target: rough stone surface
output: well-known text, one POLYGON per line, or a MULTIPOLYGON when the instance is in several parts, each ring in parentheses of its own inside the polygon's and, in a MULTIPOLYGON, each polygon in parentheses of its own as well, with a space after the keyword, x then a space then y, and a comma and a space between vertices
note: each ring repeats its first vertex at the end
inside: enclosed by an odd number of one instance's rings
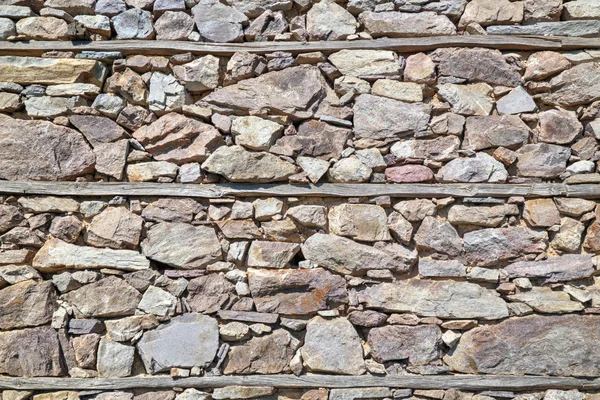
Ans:
POLYGON ((384 362, 407 359, 411 365, 424 365, 440 358, 440 353, 439 346, 441 342, 441 331, 436 325, 426 325, 413 327, 409 326, 393 325, 371 329, 368 335, 368 343, 373 350, 373 358, 379 362, 384 362))
POLYGON ((379 12, 375 13, 368 11, 360 15, 360 22, 365 26, 365 30, 374 37, 402 37, 425 36, 451 35, 456 33, 456 28, 452 22, 444 15, 439 15, 434 12, 425 11, 418 13, 386 12, 379 12))
POLYGON ((51 282, 43 282, 39 284, 32 280, 27 280, 0 290, 0 307, 2 311, 0 314, 0 329, 5 330, 32 327, 45 324, 51 321, 53 313, 57 307, 55 290, 51 282))
POLYGON ((66 372, 63 366, 57 332, 49 326, 43 326, 41 327, 3 332, 0 332, 0 373, 12 376, 27 377, 42 377, 46 376, 53 377, 63 376, 66 372))
POLYGON ((562 282, 586 278, 590 276, 594 273, 594 269, 590 255, 565 254, 557 257, 551 257, 545 260, 537 261, 523 261, 514 263, 507 266, 504 270, 510 278, 529 278, 538 279, 543 283, 549 283, 562 282))

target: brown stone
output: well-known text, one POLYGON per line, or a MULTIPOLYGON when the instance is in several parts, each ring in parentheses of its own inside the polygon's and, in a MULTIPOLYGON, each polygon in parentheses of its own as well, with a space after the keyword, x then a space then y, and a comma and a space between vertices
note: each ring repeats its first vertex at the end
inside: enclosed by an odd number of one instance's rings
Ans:
POLYGON ((10 286, 0 290, 0 329, 5 330, 19 328, 32 327, 48 323, 52 320, 52 315, 57 307, 56 300, 56 294, 52 282, 46 281, 39 284, 32 280, 27 280, 10 286))
POLYGON ((385 171, 386 181, 396 183, 413 183, 428 182, 434 180, 434 175, 432 170, 426 166, 415 164, 406 165, 388 168, 385 171))
POLYGON ((407 326, 394 325, 370 329, 368 336, 368 343, 371 347, 373 351, 373 358, 379 362, 385 362, 408 359, 409 365, 424 365, 440 358, 441 331, 437 326, 433 325, 407 326))
POLYGON ((61 348, 56 331, 49 326, 43 326, 41 327, 4 332, 0 332, 0 373, 20 377, 55 377, 62 376, 66 373, 61 354, 61 348))
POLYGON ((199 312, 208 314, 231 308, 237 297, 235 294, 235 286, 219 274, 211 274, 193 279, 189 283, 187 288, 188 294, 186 299, 193 312, 199 312))

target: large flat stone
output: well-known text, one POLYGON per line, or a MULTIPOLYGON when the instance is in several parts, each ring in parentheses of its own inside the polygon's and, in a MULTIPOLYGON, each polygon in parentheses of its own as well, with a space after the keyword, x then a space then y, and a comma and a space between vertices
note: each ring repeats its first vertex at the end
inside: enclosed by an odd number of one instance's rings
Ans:
POLYGON ((392 312, 403 312, 414 313, 421 316, 430 317, 465 319, 474 318, 489 320, 501 319, 508 316, 508 308, 503 299, 494 291, 472 283, 453 281, 433 281, 412 279, 395 283, 384 283, 365 288, 359 291, 359 301, 365 303, 367 307, 392 312))
POLYGON ((487 33, 494 35, 537 35, 544 36, 548 35, 582 37, 597 37, 600 32, 600 21, 594 20, 584 20, 580 21, 576 20, 574 21, 546 22, 541 22, 529 25, 495 26, 491 26, 487 28, 487 33))
POLYGON ((44 121, 33 121, 17 120, 3 115, 0 119, 2 127, 0 134, 0 178, 8 180, 68 180, 94 171, 95 158, 91 148, 80 133, 72 129, 60 126, 44 121))
POLYGON ((512 115, 504 116, 481 116, 467 117, 466 122, 464 140, 462 144, 462 148, 470 148, 476 151, 497 147, 505 147, 511 149, 515 149, 520 147, 528 142, 530 129, 518 116, 512 115))
POLYGON ((399 75, 403 72, 398 61, 398 56, 395 52, 387 50, 342 50, 332 54, 328 57, 329 61, 345 76, 357 77, 380 76, 394 76, 399 75))
POLYGON ((445 357, 444 361, 458 372, 473 374, 480 373, 510 375, 537 375, 593 377, 600 375, 600 342, 590 339, 596 336, 600 328, 600 316, 592 316, 569 315, 570 316, 531 316, 520 318, 512 318, 498 324, 479 327, 464 333, 455 350, 445 357))
POLYGON ((408 13, 388 11, 389 12, 375 12, 367 11, 360 15, 360 21, 364 26, 366 31, 374 37, 404 37, 448 35, 456 34, 456 26, 444 15, 438 15, 437 13, 429 11, 423 11, 416 13, 408 13))
POLYGON ((328 214, 329 226, 330 232, 336 235, 345 236, 349 237, 355 240, 371 242, 385 240, 392 240, 387 225, 387 216, 385 211, 381 206, 364 204, 342 204, 342 205, 331 207, 328 214))
POLYGON ((523 303, 530 307, 535 311, 539 313, 559 314, 582 311, 585 307, 581 302, 572 300, 568 293, 561 291, 554 291, 548 287, 535 287, 531 290, 522 292, 512 295, 507 296, 507 299, 513 302, 523 303))
POLYGON ((59 239, 52 238, 45 242, 43 247, 38 252, 34 258, 32 265, 37 269, 43 272, 54 272, 69 269, 91 269, 110 268, 128 271, 135 271, 149 268, 150 264, 148 259, 136 251, 130 250, 118 250, 75 245, 67 243, 59 239))
POLYGON ((517 168, 519 176, 545 178, 556 178, 566 170, 567 163, 571 154, 570 148, 562 146, 544 143, 538 143, 534 144, 526 144, 517 151, 517 168))
POLYGON ((408 360, 409 365, 424 365, 440 358, 441 353, 440 348, 442 333, 438 327, 434 325, 406 326, 398 325, 390 325, 371 329, 368 334, 368 343, 373 350, 373 358, 379 362, 384 362, 402 360, 408 360))
POLYGON ((342 304, 347 303, 347 295, 345 280, 341 277, 320 268, 312 269, 293 269, 271 270, 249 268, 248 273, 248 281, 251 293, 257 310, 264 313, 276 313, 290 315, 302 315, 313 314, 320 310, 333 309, 342 304))
POLYGON ((43 326, 41 327, 4 332, 0 332, 0 373, 12 376, 23 377, 55 377, 62 376, 66 373, 61 354, 61 348, 56 331, 49 326, 43 326))
MULTIPOLYGON (((543 94, 540 97, 544 103, 566 107, 581 105, 590 103, 600 99, 600 63, 595 62, 577 65, 563 72, 550 80, 551 92, 543 94)), ((600 25, 600 21, 596 21, 600 25)))
POLYGON ((237 299, 235 292, 235 285, 227 280, 222 274, 209 274, 191 280, 187 287, 188 295, 186 299, 192 311, 201 313, 210 314, 222 310, 230 308, 237 299))
POLYGON ((7 82, 12 82, 22 84, 44 84, 89 83, 101 87, 107 71, 105 66, 100 62, 93 60, 62 58, 46 58, 11 56, 0 56, 0 81, 7 82))
POLYGON ((591 255, 587 254, 563 254, 565 255, 554 257, 549 257, 548 259, 537 261, 523 261, 514 263, 507 266, 504 270, 510 278, 531 278, 538 279, 544 284, 548 283, 563 282, 590 277, 595 271, 591 255))
POLYGON ((93 218, 85 233, 85 241, 89 244, 98 247, 109 247, 115 249, 134 249, 138 246, 143 227, 144 219, 138 215, 134 214, 125 207, 109 207, 93 218))
POLYGON ((148 373, 154 373, 176 368, 206 367, 211 363, 215 356, 219 346, 219 335, 217 321, 209 316, 195 313, 190 313, 177 317, 153 330, 145 332, 137 346, 138 351, 148 373))
POLYGON ((32 280, 28 280, 6 287, 0 291, 0 329, 5 330, 28 327, 32 327, 49 323, 52 319, 52 315, 57 307, 56 300, 56 296, 53 284, 49 281, 45 281, 38 284, 32 280))

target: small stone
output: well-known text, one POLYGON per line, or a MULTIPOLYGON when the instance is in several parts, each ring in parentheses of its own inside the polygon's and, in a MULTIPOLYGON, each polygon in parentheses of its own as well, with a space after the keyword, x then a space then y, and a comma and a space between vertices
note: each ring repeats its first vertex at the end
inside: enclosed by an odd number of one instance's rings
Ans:
POLYGON ((306 29, 312 41, 319 40, 341 40, 346 39, 348 35, 352 35, 356 32, 357 22, 353 16, 341 6, 331 0, 324 0, 313 5, 306 15, 306 29))
POLYGON ((161 72, 155 72, 150 76, 148 102, 150 110, 160 115, 165 113, 182 110, 183 105, 191 102, 188 94, 185 89, 185 87, 178 82, 172 74, 167 75, 161 72))
POLYGON ((250 246, 248 253, 248 259, 247 264, 249 267, 270 268, 285 268, 291 260, 300 249, 300 245, 293 243, 284 243, 261 241, 253 241, 250 246))
POLYGON ((425 258, 420 258, 418 265, 419 275, 422 277, 446 277, 444 278, 462 277, 466 277, 466 266, 457 260, 437 260, 425 258))
POLYGON ((328 216, 330 232, 336 235, 349 237, 355 240, 364 241, 371 241, 390 240, 391 238, 386 224, 387 216, 383 208, 376 205, 354 204, 345 204, 336 206, 330 208, 328 216))
MULTIPOLYGON (((176 78, 184 83, 185 88, 190 91, 197 92, 202 92, 215 89, 219 85, 220 77, 220 59, 211 55, 208 55, 203 57, 198 58, 191 62, 173 68, 173 71, 176 78)), ((170 12, 166 12, 161 19, 167 14, 170 12)))
POLYGON ((155 162, 145 162, 133 164, 128 164, 126 168, 127 179, 131 182, 138 182, 155 181, 160 178, 174 178, 177 176, 178 166, 173 163, 165 161, 157 161, 155 162))
POLYGON ((177 302, 177 298, 166 291, 155 286, 150 286, 145 292, 138 306, 138 309, 146 313, 164 317, 174 315, 177 302))
POLYGON ((192 12, 196 25, 199 29, 200 36, 203 41, 220 43, 241 41, 243 34, 242 24, 247 24, 248 19, 245 15, 233 8, 213 0, 202 0, 192 8, 192 12))
POLYGON ((511 2, 507 0, 496 1, 484 0, 474 0, 468 3, 458 25, 464 27, 470 23, 474 22, 479 24, 484 27, 492 25, 509 25, 521 23, 524 17, 524 9, 523 2, 511 2))
POLYGON ((465 136, 462 147, 466 149, 470 148, 477 151, 501 146, 510 149, 516 149, 527 143, 529 138, 530 128, 517 116, 508 115, 504 116, 493 116, 469 117, 466 119, 465 136))
POLYGON ((558 210, 555 205, 554 201, 551 199, 537 199, 535 200, 529 200, 525 202, 523 213, 523 217, 528 224, 533 227, 545 227, 545 228, 560 224, 560 215, 558 210))
POLYGON ((438 94, 451 104, 454 112, 464 115, 490 115, 493 107, 492 88, 488 85, 484 83, 480 83, 468 85, 450 84, 443 84, 438 86, 438 94))
POLYGON ((532 96, 528 94, 526 90, 522 86, 518 86, 505 96, 498 100, 496 105, 499 115, 516 114, 532 112, 536 110, 537 106, 532 96))
POLYGON ((233 120, 231 130, 233 136, 236 144, 240 145, 253 150, 267 150, 282 136, 283 126, 277 123, 254 116, 248 116, 246 117, 238 117, 233 120))
POLYGON ((215 388, 213 391, 212 398, 216 400, 241 400, 271 396, 276 393, 276 388, 267 386, 228 386, 221 388, 215 388))
POLYGON ((135 347, 116 342, 112 342, 104 338, 100 340, 98 347, 97 364, 98 375, 101 377, 123 377, 131 375, 134 359, 135 347))
POLYGON ((328 161, 316 158, 306 157, 299 156, 296 160, 298 164, 306 173, 311 182, 316 183, 326 174, 330 166, 328 161))
POLYGON ((331 63, 345 76, 359 77, 378 76, 391 76, 400 75, 402 71, 398 62, 398 57, 396 53, 392 51, 382 50, 342 50, 332 54, 328 58, 331 63))
POLYGON ((462 244, 456 230, 447 222, 439 220, 434 217, 427 216, 424 219, 414 237, 416 243, 419 248, 424 250, 440 252, 452 256, 458 256, 462 251, 462 244))
POLYGON ((335 163, 328 171, 328 178, 330 182, 343 183, 356 183, 367 182, 371 176, 372 169, 361 162, 359 158, 355 156, 350 156, 352 157, 345 158, 335 163))
POLYGON ((561 54, 557 52, 545 51, 537 52, 531 55, 527 60, 527 67, 523 78, 527 81, 530 80, 542 80, 557 74, 571 67, 571 63, 561 54))
POLYGON ((539 119, 538 140, 549 143, 560 144, 568 144, 570 143, 583 132, 583 126, 579 121, 575 112, 557 109, 553 109, 539 113, 539 119))
POLYGON ((61 19, 53 17, 27 17, 17 21, 16 26, 17 34, 24 37, 28 40, 65 40, 69 38, 69 32, 67 22, 61 19))
POLYGON ((434 325, 423 325, 414 327, 398 325, 394 325, 374 328, 369 331, 367 342, 371 347, 373 351, 372 355, 375 360, 379 362, 384 362, 407 359, 410 365, 423 365, 440 358, 441 353, 439 347, 442 336, 440 329, 434 325))
POLYGON ((586 278, 590 276, 594 271, 590 255, 568 254, 556 257, 551 257, 545 260, 535 261, 521 261, 508 265, 504 270, 510 278, 533 278, 540 279, 542 283, 553 283, 586 278))

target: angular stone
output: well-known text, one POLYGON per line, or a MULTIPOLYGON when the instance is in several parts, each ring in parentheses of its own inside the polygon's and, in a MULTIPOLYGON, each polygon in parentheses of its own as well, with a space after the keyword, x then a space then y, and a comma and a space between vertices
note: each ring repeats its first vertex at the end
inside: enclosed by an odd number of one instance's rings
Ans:
POLYGON ((202 205, 191 199, 163 198, 149 204, 142 212, 142 217, 148 221, 159 222, 184 222, 191 223, 194 217, 194 215, 202 211, 202 205))
POLYGON ((234 118, 232 122, 231 132, 236 144, 240 145, 253 150, 263 150, 268 151, 271 146, 282 136, 283 126, 275 122, 253 116, 242 117, 234 118))
POLYGON ((144 293, 143 297, 138 305, 138 309, 146 313, 161 317, 172 316, 175 312, 177 304, 177 298, 170 293, 162 289, 155 286, 150 286, 144 293))
POLYGON ((233 182, 250 182, 261 183, 283 181, 296 172, 296 167, 292 164, 279 158, 269 153, 261 152, 249 152, 242 147, 236 146, 221 147, 211 154, 207 160, 202 164, 202 168, 209 172, 221 175, 233 182))
POLYGON ((438 86, 438 94, 451 104, 453 112, 464 115, 490 115, 494 103, 491 96, 492 92, 492 87, 484 83, 480 83, 467 85, 450 84, 443 84, 438 86))
POLYGON ((539 114, 538 140, 549 143, 560 144, 569 144, 583 132, 583 125, 579 122, 576 112, 557 109, 552 109, 539 114))
POLYGON ((42 213, 74 213, 79 211, 79 204, 77 201, 70 198, 47 196, 42 196, 40 197, 20 197, 18 200, 18 204, 26 211, 39 214, 42 213))
POLYGON ((69 122, 79 130, 94 147, 100 143, 108 143, 123 139, 128 137, 126 131, 109 118, 101 116, 87 115, 73 115, 69 117, 69 122))
POLYGON ((18 35, 25 38, 27 40, 65 40, 69 38, 69 31, 67 22, 61 19, 53 17, 29 17, 18 20, 16 24, 16 30, 18 35))
POLYGON ((220 310, 218 313, 219 318, 223 320, 230 320, 248 322, 264 324, 275 324, 279 318, 278 314, 247 311, 220 310))
MULTIPOLYGON (((378 399, 389 398, 393 397, 392 390, 387 387, 367 387, 363 388, 337 389, 331 389, 329 392, 329 400, 344 400, 369 399, 378 399)), ((305 399, 307 400, 311 399, 318 400, 318 398, 311 397, 305 399)))
POLYGON ((347 294, 344 279, 320 268, 309 270, 300 269, 294 270, 263 270, 250 268, 248 272, 248 282, 257 310, 266 313, 276 313, 290 315, 302 315, 313 314, 320 310, 332 309, 347 302, 347 294))
POLYGON ((300 124, 296 135, 288 136, 284 136, 277 141, 275 146, 271 147, 271 152, 292 156, 294 155, 315 157, 324 160, 329 160, 333 158, 339 159, 352 132, 350 129, 334 126, 325 122, 314 120, 309 120, 300 124))
POLYGON ((117 39, 152 39, 154 36, 154 31, 152 21, 152 14, 148 11, 142 10, 138 8, 131 8, 112 18, 112 24, 117 35, 117 39))
POLYGON ((241 400, 255 398, 267 397, 275 394, 277 390, 275 387, 263 386, 228 386, 221 388, 215 388, 213 391, 212 398, 216 400, 241 400))
POLYGON ((65 375, 65 369, 61 354, 61 347, 56 331, 49 326, 41 326, 41 327, 3 332, 0 332, 0 373, 11 376, 22 377, 56 377, 65 375))
POLYGON ((419 249, 447 254, 451 256, 458 256, 462 251, 462 244, 457 232, 449 223, 435 218, 436 217, 426 216, 415 235, 414 239, 419 249))
POLYGON ((153 330, 145 332, 137 345, 138 351, 148 373, 155 373, 175 368, 207 367, 213 360, 217 352, 219 344, 219 337, 217 321, 209 316, 195 313, 188 313, 177 317, 153 330))
POLYGON ((268 268, 285 268, 300 249, 299 245, 295 243, 274 242, 262 241, 253 241, 249 247, 247 264, 249 267, 268 268))
POLYGON ((31 280, 41 281, 43 279, 39 273, 29 265, 4 265, 0 267, 0 278, 6 282, 10 285, 13 285, 20 282, 31 280))
POLYGON ((148 93, 144 80, 140 75, 128 68, 127 68, 122 72, 117 72, 107 79, 105 87, 105 90, 110 93, 117 93, 127 100, 129 103, 141 105, 146 105, 148 93))
POLYGON ((421 103, 409 104, 388 98, 375 96, 368 94, 362 94, 355 101, 354 110, 354 117, 355 135, 362 138, 377 139, 395 138, 407 133, 412 134, 418 132, 425 131, 430 118, 431 110, 431 106, 421 103))
POLYGON ((302 205, 289 208, 286 213, 286 216, 288 216, 300 224, 309 228, 322 228, 326 226, 327 222, 327 208, 323 206, 313 205, 302 205))
POLYGON ((570 252, 577 252, 581 244, 583 232, 585 231, 585 225, 577 220, 568 217, 564 217, 561 221, 559 232, 555 234, 554 238, 552 239, 551 246, 559 251, 570 252))
POLYGON ((68 98, 58 97, 41 96, 39 97, 32 97, 24 99, 24 104, 28 115, 34 118, 52 118, 66 114, 69 110, 79 106, 83 106, 88 105, 82 99, 75 97, 68 98))
POLYGON ((219 147, 225 145, 225 141, 217 129, 210 125, 177 113, 168 113, 149 125, 144 126, 134 132, 132 136, 143 145, 146 151, 152 154, 156 160, 180 164, 192 162, 203 162, 219 147))
POLYGON ((544 313, 560 314, 580 311, 584 309, 584 305, 577 301, 572 301, 570 295, 561 291, 554 291, 547 287, 534 287, 531 291, 523 292, 516 294, 507 296, 507 299, 514 302, 521 302, 532 308, 535 312, 544 313))
POLYGON ((524 227, 508 227, 510 228, 484 229, 465 233, 463 236, 466 259, 470 264, 482 266, 489 266, 512 260, 527 254, 538 254, 544 252, 547 247, 548 234, 544 231, 540 232, 524 227))
POLYGON ((551 257, 545 260, 537 261, 522 261, 511 264, 504 268, 504 270, 510 278, 530 278, 539 279, 542 284, 560 282, 588 278, 594 273, 594 268, 591 256, 586 254, 564 254, 563 256, 551 257))
POLYGON ((109 207, 92 219, 91 223, 86 231, 85 238, 86 243, 90 244, 97 247, 108 247, 116 249, 122 249, 124 248, 135 249, 139 243, 143 224, 144 221, 142 217, 132 213, 125 207, 109 207))
POLYGON ((244 219, 246 220, 228 220, 216 222, 225 237, 229 239, 256 239, 262 237, 262 233, 258 228, 255 222, 252 220, 244 219))
POLYGON ((96 367, 97 359, 96 355, 100 337, 98 334, 92 333, 79 336, 73 338, 72 343, 74 353, 77 364, 80 368, 93 369, 96 367))
POLYGON ((182 223, 168 223, 164 222, 155 225, 148 230, 146 239, 142 243, 142 251, 144 255, 153 260, 176 268, 189 269, 201 268, 211 263, 222 259, 221 246, 213 227, 207 226, 194 226, 182 223))
POLYGON ((471 23, 476 23, 484 27, 492 25, 506 25, 519 24, 523 20, 524 14, 524 3, 519 1, 512 2, 508 0, 473 0, 467 4, 459 23, 459 27, 465 27, 471 23))
POLYGON ((142 296, 139 292, 123 280, 114 276, 110 276, 97 282, 86 285, 81 288, 63 295, 62 298, 73 305, 80 313, 86 317, 115 317, 133 315, 142 296))
POLYGON ((326 174, 330 166, 329 162, 325 160, 314 158, 299 156, 296 160, 297 163, 307 175, 307 176, 311 182, 316 183, 326 174))
POLYGON ((100 174, 108 175, 120 181, 123 178, 125 165, 126 165, 127 155, 129 151, 129 140, 121 140, 114 143, 100 143, 94 147, 94 154, 96 158, 96 171, 100 174))
POLYGON ((486 153, 475 153, 475 157, 461 158, 454 159, 445 165, 438 171, 437 178, 439 182, 470 182, 474 183, 479 182, 504 183, 508 177, 508 173, 502 163, 486 153))
POLYGON ((401 82, 388 79, 378 79, 373 85, 371 93, 376 96, 385 97, 400 101, 409 102, 422 102, 424 99, 424 94, 425 88, 423 85, 412 82, 401 82))
POLYGON ((560 215, 552 199, 536 199, 534 200, 529 200, 525 202, 523 210, 523 218, 531 227, 540 227, 545 228, 560 224, 560 215))
POLYGON ((330 233, 337 235, 350 237, 355 240, 364 241, 378 241, 391 239, 386 223, 387 217, 385 210, 381 206, 362 204, 342 204, 342 205, 331 207, 328 216, 330 233))
POLYGON ((463 334, 459 343, 452 353, 444 357, 444 361, 456 371, 469 374, 478 373, 524 375, 579 376, 592 377, 600 372, 599 354, 600 348, 596 342, 588 340, 600 327, 600 317, 594 316, 568 315, 570 316, 531 316, 519 318, 512 318, 494 325, 488 325, 473 329, 463 334), (501 352, 493 351, 499 347, 503 348, 501 352), (563 340, 569 338, 568 342, 563 340))
POLYGON ((540 35, 545 36, 549 35, 583 37, 596 37, 600 31, 600 21, 591 20, 589 21, 571 21, 549 22, 541 22, 530 25, 498 26, 491 26, 487 28, 487 33, 495 35, 540 35))
POLYGON ((497 101, 496 107, 499 114, 502 115, 516 114, 532 112, 536 110, 537 106, 532 96, 528 94, 526 90, 522 86, 518 86, 506 95, 501 98, 497 101))
POLYGON ((173 179, 177 176, 178 166, 173 163, 165 161, 158 161, 154 162, 144 162, 133 164, 128 164, 126 168, 127 179, 131 182, 137 182, 154 181, 162 177, 173 178, 173 179))
POLYGON ((357 375, 364 373, 365 369, 360 339, 353 325, 346 318, 338 318, 327 320, 316 316, 307 323, 304 345, 301 349, 301 353, 304 364, 310 371, 340 374, 357 375))
POLYGON ((542 22, 559 21, 563 7, 563 0, 524 0, 524 22, 531 24, 537 22, 542 22))
POLYGON ((567 162, 571 154, 570 149, 561 146, 543 143, 536 144, 527 144, 520 148, 517 152, 518 157, 517 166, 519 176, 546 178, 556 178, 565 171, 567 162))
POLYGON ((84 27, 87 32, 99 34, 106 37, 110 37, 111 33, 111 27, 110 20, 107 16, 101 15, 82 15, 73 17, 76 21, 84 27))
POLYGON ((410 279, 393 283, 383 283, 360 290, 358 294, 360 302, 365 303, 367 307, 389 312, 414 313, 420 316, 431 317, 461 319, 475 318, 486 320, 502 319, 508 316, 508 309, 506 304, 495 291, 487 289, 477 284, 449 280, 439 281, 410 279))
POLYGON ((184 87, 176 80, 172 74, 167 75, 160 72, 155 72, 150 76, 148 102, 150 110, 160 115, 166 113, 180 111, 183 106, 191 102, 190 98, 184 87))
POLYGON ((221 274, 210 274, 208 275, 199 277, 191 280, 187 287, 188 295, 186 299, 192 311, 209 314, 221 310, 230 308, 237 298, 235 295, 235 286, 226 279, 221 274))
POLYGON ((103 338, 99 341, 97 360, 97 368, 99 377, 125 377, 131 375, 134 359, 135 347, 107 340, 103 338))
POLYGON ((197 5, 192 8, 192 12, 196 25, 199 29, 200 36, 203 41, 220 43, 241 41, 243 34, 242 24, 246 24, 249 20, 245 15, 233 8, 214 0, 200 0, 197 5))
POLYGON ((306 240, 302 246, 302 252, 305 258, 318 265, 338 273, 344 274, 363 275, 369 270, 390 270, 398 272, 406 272, 415 260, 413 252, 399 245, 393 246, 369 246, 357 243, 350 239, 337 236, 317 233, 306 240), (397 251, 400 247, 403 251, 397 251))
POLYGON ((560 212, 566 215, 574 217, 579 217, 595 208, 596 204, 594 201, 584 199, 572 198, 565 198, 558 197, 554 198, 556 206, 560 212))
POLYGON ((242 345, 232 347, 228 355, 228 359, 223 372, 226 374, 274 374, 287 372, 291 371, 289 365, 296 351, 300 344, 299 340, 292 336, 289 332, 284 329, 277 329, 271 334, 261 337, 255 337, 242 345))
POLYGON ((387 168, 385 172, 386 181, 396 183, 413 183, 428 182, 434 180, 434 175, 432 170, 426 166, 413 164, 387 168))
POLYGON ((574 1, 571 1, 564 4, 563 15, 565 20, 583 20, 600 19, 600 5, 596 2, 592 0, 578 0, 574 1))
POLYGON ((7 112, 12 112, 16 111, 22 107, 20 96, 18 94, 2 92, 0 95, 0 111, 7 112))
POLYGON ((513 204, 508 204, 502 205, 488 207, 484 206, 476 206, 454 205, 449 209, 448 216, 448 222, 457 225, 472 225, 488 227, 497 227, 506 221, 507 216, 512 215, 519 215, 519 210, 517 205, 513 204))
POLYGON ((116 95, 108 93, 100 93, 96 98, 92 104, 92 108, 96 109, 105 115, 111 118, 116 118, 119 114, 125 107, 125 101, 120 97, 116 95))
POLYGON ((421 222, 424 218, 428 216, 432 216, 436 214, 436 206, 431 200, 425 199, 416 199, 414 200, 407 200, 396 203, 393 208, 401 214, 406 219, 411 222, 421 222))
POLYGON ((157 40, 187 40, 194 29, 194 19, 184 12, 178 11, 166 11, 155 23, 154 29, 156 30, 157 40))
POLYGON ((367 341, 373 351, 373 359, 379 362, 385 362, 408 359, 409 365, 425 365, 440 358, 441 331, 437 326, 433 325, 409 326, 393 325, 382 327, 374 328, 369 331, 367 341))
POLYGON ((95 159, 93 152, 80 133, 74 130, 43 121, 30 121, 18 120, 3 116, 0 120, 3 127, 0 137, 0 178, 10 180, 66 180, 89 173, 93 172, 95 159), (24 162, 24 160, 35 160, 35 162, 24 162))
POLYGON ((332 54, 328 57, 329 61, 345 76, 357 77, 380 76, 393 76, 400 75, 402 71, 398 58, 398 56, 395 52, 386 50, 342 50, 332 54))
POLYGON ((366 11, 360 15, 359 20, 364 26, 366 31, 374 37, 413 37, 445 35, 451 35, 456 34, 456 26, 445 16, 429 11, 423 11, 416 13, 408 13, 388 11, 386 12, 376 12, 366 11))
POLYGON ((39 284, 32 280, 28 280, 12 285, 0 290, 0 308, 2 311, 0 314, 0 330, 7 330, 19 328, 32 327, 49 323, 52 319, 52 315, 57 307, 56 300, 56 296, 53 284, 48 281, 43 282, 39 284))
POLYGON ((460 146, 460 139, 454 136, 441 136, 433 139, 423 140, 405 140, 394 143, 390 150, 397 159, 424 159, 438 161, 448 161, 458 157, 458 150, 460 146))
POLYGON ((462 145, 463 148, 470 148, 476 151, 497 147, 503 147, 511 149, 515 149, 520 147, 528 142, 530 129, 518 116, 507 115, 505 116, 493 116, 471 117, 466 118, 465 135, 462 145))
POLYGON ((11 205, 6 205, 2 204, 4 205, 0 205, 0 233, 3 233, 15 227, 20 225, 23 220, 25 219, 19 208, 11 205))
POLYGON ((278 71, 269 72, 258 77, 244 80, 236 84, 215 90, 202 100, 206 103, 231 110, 236 114, 247 114, 251 111, 265 109, 269 110, 273 114, 279 114, 288 115, 294 118, 309 118, 313 116, 321 100, 326 96, 326 83, 319 70, 316 66, 302 65, 301 66, 288 68, 278 71), (294 90, 290 89, 293 83, 294 90))
POLYGON ((571 67, 571 63, 561 53, 549 51, 544 51, 540 52, 537 52, 531 55, 527 60, 527 66, 523 78, 525 81, 532 80, 542 80, 557 74, 571 67))
MULTIPOLYGON (((557 105, 568 107, 591 103, 600 99, 600 63, 583 63, 565 71, 550 80, 551 93, 545 93, 540 96, 541 101, 548 104, 557 105)), ((598 23, 598 32, 600 32, 600 21, 594 21, 598 23)))
POLYGON ((123 341, 123 342, 131 340, 144 330, 152 329, 159 325, 159 322, 154 315, 135 315, 137 316, 126 317, 121 319, 105 321, 106 330, 109 337, 115 341, 123 341))
POLYGON ((354 17, 344 8, 331 0, 324 0, 313 5, 306 15, 306 29, 311 40, 342 40, 356 32, 357 23, 354 17))
POLYGON ((183 82, 185 87, 190 91, 197 92, 201 92, 214 89, 219 85, 220 77, 220 59, 212 55, 208 55, 203 57, 198 58, 191 62, 173 68, 173 71, 176 78, 183 82))
POLYGON ((54 272, 69 269, 92 269, 109 268, 127 271, 134 271, 146 269, 150 267, 150 261, 136 251, 128 250, 117 250, 73 245, 58 239, 53 238, 46 241, 43 246, 37 253, 33 260, 32 265, 37 269, 43 272, 54 272))
POLYGON ((466 266, 457 260, 437 260, 425 258, 419 258, 418 269, 420 277, 466 277, 466 266))

